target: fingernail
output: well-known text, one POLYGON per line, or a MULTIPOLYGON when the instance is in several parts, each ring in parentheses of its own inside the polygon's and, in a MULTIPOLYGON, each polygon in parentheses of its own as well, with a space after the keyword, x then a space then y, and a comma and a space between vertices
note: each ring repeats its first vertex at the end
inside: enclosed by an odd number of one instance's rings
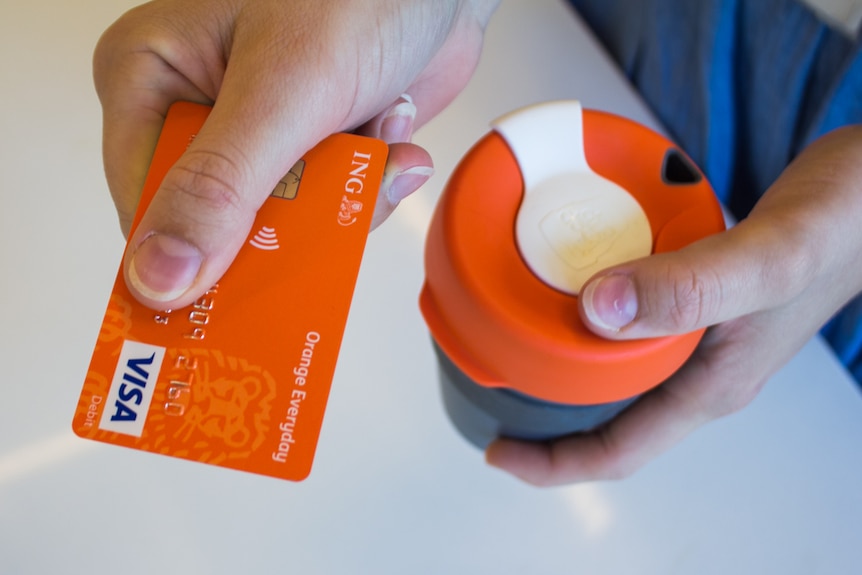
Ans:
POLYGON ((387 143, 393 143, 408 142, 412 136, 414 120, 416 115, 416 108, 411 99, 408 95, 404 94, 401 98, 403 100, 392 108, 386 115, 381 123, 380 132, 380 138, 387 143))
POLYGON ((395 205, 414 192, 426 182, 433 175, 434 171, 433 167, 425 166, 415 166, 397 174, 388 188, 387 193, 390 203, 395 205))
POLYGON ((612 331, 618 331, 629 324, 635 319, 638 309, 637 296, 634 285, 629 276, 616 274, 610 274, 588 283, 581 295, 584 310, 588 319, 598 327, 612 331))
POLYGON ((145 297, 158 301, 170 301, 182 295, 193 283, 200 269, 202 261, 201 255, 195 247, 182 240, 167 235, 155 234, 146 239, 140 244, 131 261, 128 275, 130 284, 145 297))

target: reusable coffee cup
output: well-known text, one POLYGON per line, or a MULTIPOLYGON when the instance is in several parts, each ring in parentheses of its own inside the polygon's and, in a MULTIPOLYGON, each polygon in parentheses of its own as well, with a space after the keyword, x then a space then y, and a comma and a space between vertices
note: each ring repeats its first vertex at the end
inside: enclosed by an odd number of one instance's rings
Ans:
POLYGON ((630 341, 609 341, 591 333, 578 318, 578 295, 585 282, 598 271, 637 258, 672 251, 725 228, 721 207, 704 175, 672 142, 642 125, 609 113, 583 109, 578 101, 556 101, 529 107, 504 116, 465 156, 452 175, 438 203, 427 235, 425 257, 426 280, 420 296, 420 307, 431 334, 440 367, 439 374, 444 406, 452 423, 467 440, 483 450, 497 436, 534 440, 547 440, 600 427, 643 394, 668 378, 686 361, 702 337, 703 330, 683 335, 630 341))

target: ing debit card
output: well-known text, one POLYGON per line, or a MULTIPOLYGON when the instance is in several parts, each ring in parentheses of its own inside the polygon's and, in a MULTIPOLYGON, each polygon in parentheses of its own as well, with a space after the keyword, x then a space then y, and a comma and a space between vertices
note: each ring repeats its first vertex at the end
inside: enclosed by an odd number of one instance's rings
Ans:
MULTIPOLYGON (((187 308, 157 312, 138 303, 128 292, 121 269, 118 273, 74 417, 73 428, 79 437, 204 463, 296 481, 304 479, 310 472, 359 268, 388 151, 383 141, 347 134, 335 134, 307 153, 277 185, 260 209, 250 233, 232 266, 215 286, 187 308)), ((207 118, 210 108, 180 101, 169 111, 152 161, 134 225, 136 225, 169 168, 179 159, 207 118)))

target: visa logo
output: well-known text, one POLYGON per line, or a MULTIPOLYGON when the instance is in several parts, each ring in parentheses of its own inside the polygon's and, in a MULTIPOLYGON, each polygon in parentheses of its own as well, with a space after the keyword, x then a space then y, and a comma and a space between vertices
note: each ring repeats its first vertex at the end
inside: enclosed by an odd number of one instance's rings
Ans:
POLYGON ((165 354, 165 348, 148 344, 126 340, 123 345, 112 381, 109 393, 105 400, 99 428, 103 430, 140 437, 145 423, 165 354))

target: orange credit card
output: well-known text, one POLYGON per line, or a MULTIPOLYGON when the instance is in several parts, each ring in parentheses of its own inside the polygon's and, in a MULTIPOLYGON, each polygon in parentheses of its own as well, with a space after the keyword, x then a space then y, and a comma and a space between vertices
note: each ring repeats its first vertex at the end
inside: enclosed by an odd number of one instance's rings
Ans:
MULTIPOLYGON (((83 438, 289 480, 302 481, 311 470, 345 325, 389 148, 382 141, 349 134, 334 134, 307 153, 277 185, 258 213, 249 237, 223 278, 193 304, 183 309, 156 312, 134 301, 119 269, 73 421, 74 432, 83 438)), ((179 159, 205 122, 211 108, 180 101, 169 111, 151 164, 134 224, 140 219, 169 168, 179 159)))

